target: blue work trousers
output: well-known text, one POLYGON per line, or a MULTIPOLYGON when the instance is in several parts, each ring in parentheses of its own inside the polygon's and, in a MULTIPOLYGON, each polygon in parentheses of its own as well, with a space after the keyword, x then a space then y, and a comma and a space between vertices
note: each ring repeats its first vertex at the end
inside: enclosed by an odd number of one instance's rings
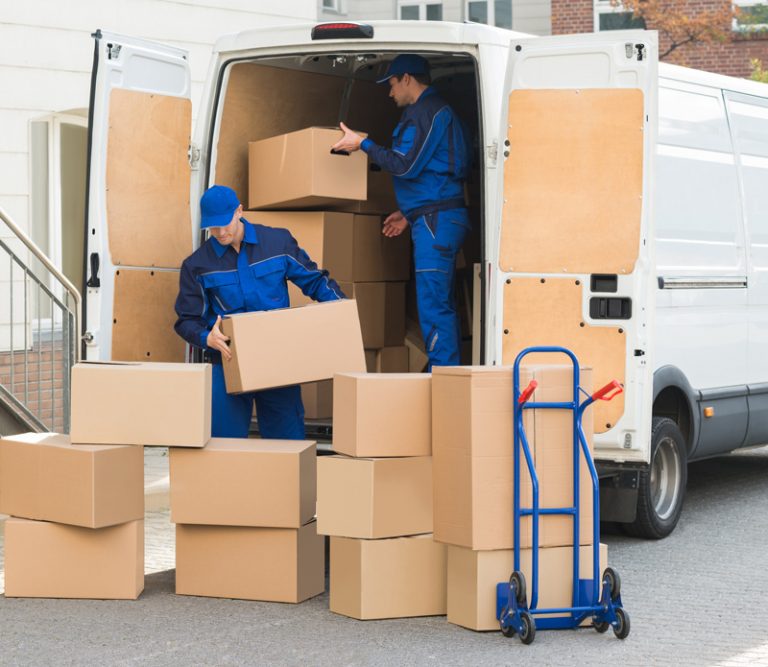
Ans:
POLYGON ((305 440, 304 411, 300 389, 298 385, 241 394, 227 394, 223 370, 221 363, 213 363, 212 368, 212 437, 244 438, 248 436, 255 401, 259 430, 262 438, 301 440, 305 440))
POLYGON ((420 324, 429 360, 428 371, 434 366, 447 366, 460 365, 460 325, 457 312, 454 291, 455 259, 469 229, 467 210, 463 208, 428 213, 412 222, 412 237, 414 257, 417 301, 420 324))

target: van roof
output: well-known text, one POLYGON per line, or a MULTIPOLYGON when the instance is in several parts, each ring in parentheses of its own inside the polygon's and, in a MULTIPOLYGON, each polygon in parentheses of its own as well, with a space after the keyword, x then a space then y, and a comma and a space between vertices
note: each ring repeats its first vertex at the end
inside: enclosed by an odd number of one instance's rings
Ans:
POLYGON ((327 45, 331 47, 339 45, 355 46, 394 43, 413 42, 416 50, 428 50, 431 44, 471 45, 484 44, 495 44, 506 47, 512 38, 526 38, 535 36, 524 33, 517 32, 477 23, 460 23, 429 21, 391 21, 343 21, 355 23, 364 23, 374 28, 374 38, 344 39, 311 41, 311 29, 322 22, 258 28, 223 36, 216 42, 215 51, 225 53, 261 48, 290 47, 313 45, 327 45))
POLYGON ((726 90, 764 98, 768 98, 768 84, 746 79, 723 75, 665 63, 659 63, 659 77, 667 79, 717 88, 721 88, 726 90))

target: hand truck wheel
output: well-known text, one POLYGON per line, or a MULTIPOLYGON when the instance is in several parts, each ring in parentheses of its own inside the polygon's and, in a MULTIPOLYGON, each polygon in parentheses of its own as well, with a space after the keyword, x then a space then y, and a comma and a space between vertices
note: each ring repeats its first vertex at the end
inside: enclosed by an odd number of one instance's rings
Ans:
POLYGON ((523 644, 528 645, 534 641, 536 632, 535 622, 532 615, 526 611, 521 611, 520 615, 522 626, 522 630, 520 634, 520 638, 523 644))
POLYGON ((595 630, 599 633, 604 633, 612 626, 606 621, 593 621, 593 626, 595 630))
POLYGON ((617 600, 621 591, 621 580, 618 572, 613 567, 607 567, 603 573, 603 581, 608 583, 610 588, 610 594, 613 601, 617 600))
POLYGON ((503 620, 509 612, 508 607, 504 607, 501 612, 499 623, 501 632, 505 637, 510 638, 514 637, 515 633, 515 629, 511 624, 506 626, 503 624, 503 620))
POLYGON ((622 608, 617 608, 615 611, 617 622, 613 628, 615 636, 620 639, 624 639, 630 634, 630 619, 628 613, 622 608))
POLYGON ((515 587, 517 603, 521 606, 525 606, 527 597, 526 582, 523 573, 519 571, 514 571, 510 577, 510 585, 515 587))

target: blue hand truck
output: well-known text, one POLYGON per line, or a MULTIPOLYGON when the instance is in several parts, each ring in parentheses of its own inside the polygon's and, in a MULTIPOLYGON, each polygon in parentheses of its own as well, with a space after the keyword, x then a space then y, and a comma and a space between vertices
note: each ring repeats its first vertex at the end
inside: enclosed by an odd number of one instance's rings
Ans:
POLYGON ((563 347, 541 346, 525 348, 516 358, 513 369, 514 397, 514 504, 513 510, 514 564, 509 581, 497 584, 496 616, 503 634, 507 637, 518 635, 525 645, 534 641, 536 629, 555 629, 576 628, 590 615, 596 632, 605 633, 611 626, 617 638, 624 639, 630 634, 630 619, 622 604, 620 592, 621 584, 618 572, 609 566, 599 578, 599 484, 596 469, 582 427, 582 416, 586 408, 597 400, 610 400, 624 390, 616 379, 589 396, 579 385, 579 363, 574 353, 563 347), (524 409, 550 409, 571 410, 573 414, 573 506, 561 508, 539 508, 539 482, 523 424, 524 409), (542 515, 564 515, 573 517, 573 577, 572 606, 561 608, 538 608, 539 521, 542 515), (520 366, 523 358, 532 353, 559 353, 567 355, 573 363, 573 400, 565 402, 528 402, 539 383, 534 379, 520 392, 520 366), (588 466, 593 488, 593 562, 592 579, 580 579, 579 547, 580 523, 579 465, 582 454, 588 466), (531 591, 529 605, 527 599, 526 581, 520 566, 520 523, 523 516, 532 516, 531 591), (532 507, 520 507, 521 452, 524 457, 532 483, 532 507), (534 615, 543 617, 534 621, 534 615))

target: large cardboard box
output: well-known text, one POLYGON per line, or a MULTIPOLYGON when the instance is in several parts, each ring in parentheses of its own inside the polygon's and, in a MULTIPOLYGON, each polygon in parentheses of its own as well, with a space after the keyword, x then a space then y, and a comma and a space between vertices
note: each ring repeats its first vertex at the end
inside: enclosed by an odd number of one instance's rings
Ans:
MULTIPOLYGON (((496 617, 496 585, 508 581, 513 569, 513 550, 478 551, 450 545, 448 549, 447 602, 447 618, 449 622, 475 630, 498 630, 499 626, 496 617)), ((561 608, 572 606, 572 546, 539 549, 539 569, 538 608, 561 608)), ((581 546, 579 554, 579 570, 581 579, 593 579, 593 551, 591 546, 581 546)), ((532 588, 531 549, 522 549, 521 554, 521 568, 526 580, 529 604, 532 588)), ((600 544, 600 577, 607 564, 607 545, 600 544)))
POLYGON ((432 457, 382 458, 352 458, 344 456, 323 456, 317 462, 318 487, 317 504, 318 533, 329 535, 363 538, 381 538, 432 533, 432 457))
POLYGON ((331 419, 333 410, 333 380, 324 380, 321 381, 303 384, 301 386, 302 399, 305 411, 305 419, 331 419))
POLYGON ((221 438, 214 438, 202 449, 193 450, 172 448, 169 454, 171 519, 172 523, 300 528, 314 517, 316 506, 316 487, 317 475, 315 442, 308 441, 221 438))
POLYGON ((75 444, 128 444, 149 446, 202 447, 211 437, 211 369, 210 364, 106 362, 81 362, 72 368, 72 401, 70 439, 75 444))
POLYGON ((366 368, 356 301, 346 299, 295 308, 245 313, 228 316, 222 320, 222 331, 230 338, 231 360, 222 360, 227 392, 239 393, 333 378, 336 372, 360 372, 366 368))
POLYGON ((248 147, 249 169, 249 188, 248 207, 252 209, 307 208, 328 206, 341 203, 345 200, 365 200, 367 196, 367 179, 368 165, 367 156, 361 151, 348 154, 331 154, 331 148, 344 134, 337 128, 310 127, 305 129, 249 143, 248 147))
POLYGON ((357 457, 429 456, 431 452, 431 378, 429 374, 394 374, 341 373, 334 375, 334 421, 333 448, 335 452, 357 457))
POLYGON ((119 525, 96 529, 10 517, 5 522, 5 597, 83 598, 92 599, 137 599, 144 587, 144 520, 126 522, 119 525))
MULTIPOLYGON (((390 239, 382 234, 382 216, 334 212, 311 212, 250 212, 246 215, 251 222, 287 229, 316 264, 330 273, 330 277, 339 282, 409 281, 410 276, 410 236, 406 233, 390 239)), ((301 292, 297 289, 291 292, 292 305, 300 305, 298 299, 301 292)))
POLYGON ((324 537, 317 535, 315 521, 298 529, 189 525, 176 524, 176 594, 187 595, 296 603, 322 593, 325 588, 325 560, 324 537))
POLYGON ((434 542, 431 535, 376 540, 365 540, 331 536, 330 611, 361 620, 440 615, 446 614, 446 546, 434 542))
POLYGON ((417 324, 415 328, 409 327, 407 329, 405 344, 409 353, 409 372, 416 373, 424 372, 429 362, 428 354, 426 353, 422 335, 417 324))
POLYGON ((373 163, 369 163, 368 168, 367 191, 367 199, 359 201, 344 201, 332 206, 334 210, 357 213, 364 213, 388 215, 398 210, 399 206, 395 196, 392 175, 373 163))
POLYGON ((28 433, 0 438, 0 513, 31 519, 52 521, 91 528, 99 528, 144 519, 144 454, 142 448, 130 446, 90 445, 72 445, 68 436, 50 433, 28 433))
POLYGON ((342 282, 340 287, 348 298, 353 298, 357 301, 364 347, 368 349, 375 349, 402 345, 405 338, 405 282, 346 283, 342 282))
POLYGON ((367 372, 371 373, 406 373, 410 372, 409 363, 409 348, 404 346, 385 347, 375 350, 365 350, 367 372))
MULTIPOLYGON (((438 367, 433 372, 433 411, 434 533, 437 541, 480 550, 508 549, 513 547, 513 400, 512 367, 438 367)), ((540 508, 572 506, 572 413, 550 410, 525 411, 524 424, 539 480, 540 508)), ((571 393, 571 366, 524 367, 521 371, 521 388, 535 377, 540 384, 532 400, 545 401, 564 401, 571 393)), ((573 543, 573 519, 557 516, 542 516, 540 520, 540 547, 563 546, 573 543)), ((582 545, 592 541, 592 496, 586 464, 582 458, 580 538, 582 545)), ((521 462, 520 500, 522 506, 532 506, 532 487, 524 458, 521 462)), ((531 547, 531 518, 526 516, 521 522, 521 547, 531 547)), ((586 411, 583 425, 589 444, 592 436, 591 410, 586 411)), ((586 389, 591 388, 591 372, 583 368, 581 380, 586 389)))

